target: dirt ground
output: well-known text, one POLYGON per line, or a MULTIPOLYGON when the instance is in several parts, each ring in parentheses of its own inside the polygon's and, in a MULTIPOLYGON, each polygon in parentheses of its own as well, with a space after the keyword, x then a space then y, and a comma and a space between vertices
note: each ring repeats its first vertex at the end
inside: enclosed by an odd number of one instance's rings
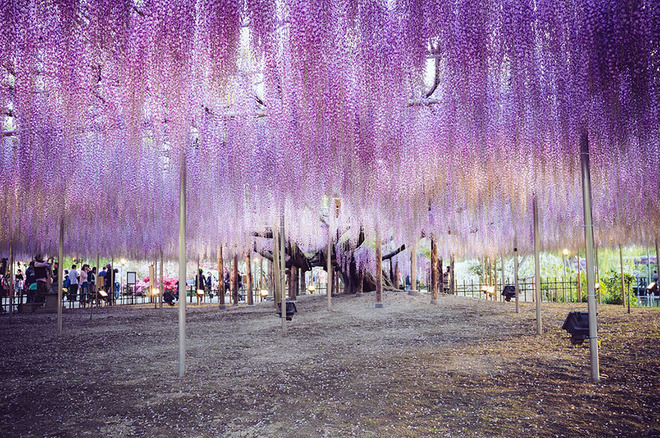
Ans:
POLYGON ((384 309, 374 309, 374 294, 333 297, 334 312, 327 312, 326 296, 304 296, 298 300, 298 313, 288 325, 288 337, 282 338, 280 320, 269 303, 218 310, 215 306, 188 307, 186 377, 178 378, 178 316, 176 308, 103 308, 90 320, 88 311, 75 310, 64 313, 64 335, 56 336, 56 315, 17 315, 0 318, 1 349, 0 360, 0 435, 4 437, 33 436, 70 437, 98 436, 277 437, 560 436, 660 436, 660 310, 635 308, 629 316, 621 306, 599 306, 601 384, 590 383, 588 346, 572 346, 561 326, 568 310, 586 310, 586 305, 543 304, 544 335, 535 336, 535 305, 525 303, 517 315, 514 305, 459 297, 441 296, 436 307, 429 304, 429 295, 412 296, 391 292, 384 295, 384 309))

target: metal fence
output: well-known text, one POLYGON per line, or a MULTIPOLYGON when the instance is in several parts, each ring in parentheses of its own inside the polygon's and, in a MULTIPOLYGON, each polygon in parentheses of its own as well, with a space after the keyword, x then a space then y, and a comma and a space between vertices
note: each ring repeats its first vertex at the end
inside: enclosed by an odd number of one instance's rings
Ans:
MULTIPOLYGON (((161 299, 160 295, 150 295, 146 292, 138 291, 134 286, 124 286, 121 291, 115 291, 114 296, 104 297, 95 293, 82 296, 80 292, 73 296, 65 290, 62 296, 62 306, 66 309, 82 309, 91 307, 143 305, 150 304, 158 307, 161 299)), ((218 289, 205 290, 203 294, 198 294, 194 287, 187 287, 186 302, 194 305, 209 304, 219 305, 222 299, 225 304, 230 304, 232 299, 231 291, 218 295, 218 289)), ((15 293, 13 299, 6 293, 0 294, 0 313, 5 314, 10 311, 10 303, 13 312, 18 312, 20 306, 28 303, 28 294, 21 290, 15 293)), ((310 293, 325 295, 327 288, 325 284, 317 285, 313 293, 308 290, 298 292, 301 296, 310 293)), ((261 291, 255 288, 251 292, 254 303, 268 300, 267 296, 262 296, 261 291)), ((239 303, 247 302, 246 290, 242 287, 239 291, 239 303)), ((343 288, 340 284, 339 293, 343 293, 343 288)), ((272 292, 268 293, 272 298, 272 292)))
MULTIPOLYGON (((98 298, 93 294, 81 301, 80 292, 74 297, 64 292, 62 299, 63 308, 74 309, 114 305, 126 306, 151 304, 158 306, 161 299, 159 295, 151 296, 130 286, 125 286, 120 293, 116 292, 114 297, 98 298)), ((577 281, 563 281, 554 278, 541 280, 541 296, 543 302, 578 302, 577 281)), ((458 281, 454 285, 455 295, 469 297, 477 299, 490 299, 503 301, 502 291, 503 285, 474 282, 458 281), (493 294, 486 293, 489 289, 494 290, 493 294)), ((224 300, 224 304, 231 304, 231 291, 218 296, 218 289, 212 289, 210 294, 206 290, 204 294, 198 295, 193 287, 188 287, 186 297, 187 304, 220 304, 220 300, 224 300)), ((637 306, 652 307, 660 307, 660 297, 649 293, 644 285, 631 286, 631 295, 637 298, 637 306)), ((519 281, 519 301, 524 302, 535 302, 535 286, 533 278, 524 278, 519 281)), ((27 303, 27 294, 18 290, 13 300, 12 312, 18 311, 19 305, 27 303)), ((1 313, 5 314, 9 311, 10 303, 10 296, 4 292, 0 298, 0 305, 1 313)), ((325 296, 327 288, 325 284, 316 284, 314 291, 302 290, 298 294, 303 295, 311 293, 325 296)), ((267 300, 266 296, 261 296, 260 290, 252 289, 254 303, 267 300)), ((240 289, 239 294, 239 303, 247 302, 246 290, 240 289)), ((341 281, 337 293, 345 292, 341 281)), ((586 292, 582 290, 580 296, 586 302, 586 292)), ((428 290, 424 284, 420 284, 419 290, 428 290)), ((505 279, 505 284, 512 285, 510 279, 505 279)), ((448 292, 447 284, 444 292, 448 292)))

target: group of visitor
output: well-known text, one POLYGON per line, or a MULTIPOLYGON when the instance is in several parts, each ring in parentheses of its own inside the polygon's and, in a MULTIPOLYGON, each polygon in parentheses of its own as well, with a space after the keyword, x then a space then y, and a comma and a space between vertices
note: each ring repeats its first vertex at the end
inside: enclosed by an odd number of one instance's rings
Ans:
POLYGON ((66 298, 71 302, 79 301, 82 308, 95 300, 97 292, 104 291, 103 298, 108 304, 112 304, 114 300, 113 285, 114 276, 109 272, 118 273, 117 269, 112 270, 110 263, 97 275, 97 267, 92 267, 88 264, 83 264, 79 269, 77 264, 72 264, 71 269, 63 271, 63 280, 58 281, 58 264, 52 256, 45 260, 41 254, 37 254, 29 263, 24 273, 19 267, 16 272, 12 281, 6 258, 0 259, 0 296, 8 296, 13 287, 15 296, 27 296, 27 303, 45 303, 47 293, 58 293, 58 284, 62 287, 66 298))

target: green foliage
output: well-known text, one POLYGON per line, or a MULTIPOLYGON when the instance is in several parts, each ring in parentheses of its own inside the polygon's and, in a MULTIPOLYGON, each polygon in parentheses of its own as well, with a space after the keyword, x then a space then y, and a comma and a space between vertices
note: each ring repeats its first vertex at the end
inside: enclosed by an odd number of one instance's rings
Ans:
MULTIPOLYGON (((610 269, 607 276, 601 277, 601 285, 602 303, 607 304, 623 304, 623 300, 621 288, 621 275, 613 269, 610 269)), ((626 290, 624 292, 627 294, 630 287, 635 280, 634 276, 624 272, 624 278, 626 290)), ((630 296, 632 305, 636 304, 636 296, 631 293, 630 296)))

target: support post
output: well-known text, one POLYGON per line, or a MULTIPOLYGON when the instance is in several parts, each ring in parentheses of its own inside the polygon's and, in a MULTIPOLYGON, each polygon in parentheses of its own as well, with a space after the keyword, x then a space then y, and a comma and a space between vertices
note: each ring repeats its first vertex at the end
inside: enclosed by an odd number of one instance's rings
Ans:
POLYGON ((519 283, 519 264, 517 242, 517 230, 514 225, 514 237, 513 246, 514 268, 514 277, 515 295, 515 299, 516 313, 519 313, 519 296, 520 292, 519 283))
POLYGON ((58 299, 57 303, 58 303, 57 317, 58 335, 62 335, 62 293, 63 271, 63 267, 64 263, 63 256, 64 232, 64 217, 62 217, 60 221, 59 243, 58 258, 58 282, 57 287, 58 299))
POLYGON ((155 275, 156 277, 155 270, 155 264, 153 264, 149 266, 149 275, 150 279, 149 284, 149 294, 151 298, 155 305, 154 295, 155 283, 155 275))
POLYGON ((658 251, 659 249, 658 241, 658 237, 656 235, 655 239, 655 243, 656 261, 656 269, 655 273, 656 273, 655 277, 657 277, 659 281, 660 279, 660 259, 658 251))
POLYGON ((540 240, 538 220, 538 199, 536 195, 534 195, 533 202, 533 223, 534 245, 535 276, 535 288, 536 310, 537 334, 542 334, 541 305, 540 256, 540 240))
POLYGON ((233 264, 233 268, 232 297, 233 306, 237 306, 239 301, 239 297, 238 278, 239 274, 238 269, 238 255, 234 254, 233 264))
POLYGON ((10 324, 12 320, 14 301, 15 283, 14 266, 13 245, 10 244, 9 259, 9 265, 7 271, 9 274, 9 296, 10 300, 8 312, 9 314, 9 318, 10 324))
POLYGON ((453 253, 450 257, 450 265, 449 263, 450 270, 449 287, 449 294, 451 295, 455 295, 455 271, 454 269, 455 265, 455 261, 453 253))
POLYGON ((502 271, 501 279, 501 283, 500 300, 503 300, 503 298, 501 294, 501 292, 504 288, 506 286, 505 281, 505 270, 504 257, 502 252, 500 252, 501 258, 501 273, 502 271))
POLYGON ((269 270, 273 292, 274 302, 274 306, 277 310, 277 303, 281 300, 279 288, 280 284, 279 245, 279 233, 278 231, 279 227, 275 226, 273 228, 273 260, 271 264, 271 268, 273 268, 269 270))
POLYGON ((434 236, 431 236, 431 286, 432 294, 430 304, 437 304, 438 282, 438 270, 437 247, 434 236))
MULTIPOLYGON (((417 280, 417 239, 414 239, 411 246, 411 284, 410 288, 409 295, 418 295, 417 288, 417 284, 416 286, 417 280)), ((360 279, 362 285, 362 276, 360 279)))
POLYGON ((621 289, 622 299, 622 304, 625 308, 626 305, 625 286, 624 269, 622 253, 622 247, 620 241, 618 245, 619 246, 620 264, 621 289))
POLYGON ((400 289, 399 278, 399 269, 398 260, 395 265, 394 274, 394 279, 393 284, 395 289, 400 289))
POLYGON ((225 300, 225 291, 224 278, 223 255, 223 248, 221 244, 218 253, 218 273, 219 277, 218 286, 218 291, 219 309, 226 309, 225 300))
POLYGON ((164 284, 164 267, 163 252, 161 248, 160 255, 160 278, 159 285, 160 289, 159 302, 160 309, 162 310, 163 306, 164 284))
POLYGON ((282 212, 280 216, 280 259, 281 257, 280 265, 281 267, 279 279, 280 283, 281 299, 282 333, 284 338, 287 336, 286 319, 286 282, 285 271, 286 267, 285 250, 285 234, 284 213, 282 208, 282 212))
POLYGON ((185 314, 186 306, 186 291, 187 287, 186 282, 186 160, 185 151, 182 147, 180 159, 180 198, 179 223, 179 304, 179 377, 183 377, 185 370, 186 338, 185 314))
POLYGON ((247 305, 254 305, 252 289, 253 289, 252 281, 251 258, 250 254, 250 250, 248 248, 246 256, 246 265, 247 287, 247 292, 246 290, 247 298, 247 305))
POLYGON ((376 299, 375 308, 383 308, 382 295, 382 248, 380 232, 378 228, 376 228, 375 233, 376 234, 375 241, 376 263, 376 299))
POLYGON ((332 223, 334 222, 333 217, 332 210, 329 215, 328 234, 327 262, 327 284, 326 288, 327 296, 327 303, 328 311, 332 311, 332 302, 331 298, 332 292, 332 283, 333 279, 332 264, 331 257, 332 259, 332 223))
POLYGON ((599 264, 599 259, 598 255, 599 253, 598 249, 598 245, 594 244, 595 262, 595 273, 596 277, 595 279, 595 283, 598 287, 597 299, 597 303, 600 304, 602 303, 602 292, 600 286, 599 264))
POLYGON ((584 225, 586 245, 586 264, 589 329, 590 350, 591 364, 591 378, 594 383, 599 382, 599 364, 597 330, 597 320, 596 315, 597 309, 595 293, 594 274, 594 238, 592 218, 592 214, 589 154, 589 146, 588 133, 585 131, 581 133, 580 144, 580 152, 582 176, 582 187, 584 218, 584 225))

